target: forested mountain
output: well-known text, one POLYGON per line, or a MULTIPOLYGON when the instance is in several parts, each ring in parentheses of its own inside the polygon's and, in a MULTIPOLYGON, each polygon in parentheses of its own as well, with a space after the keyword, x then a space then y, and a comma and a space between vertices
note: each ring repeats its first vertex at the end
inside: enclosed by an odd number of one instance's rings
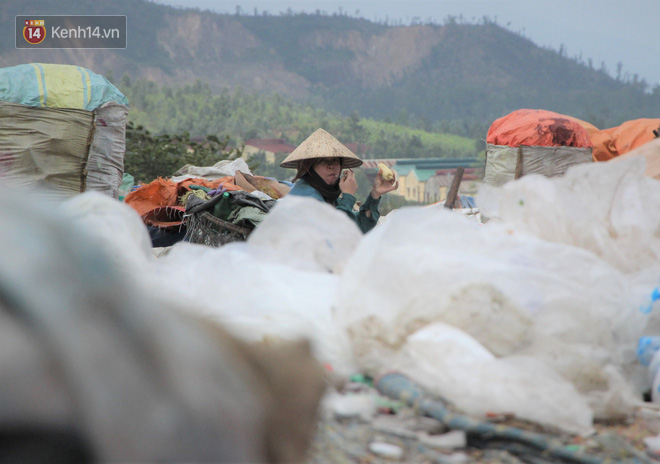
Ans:
POLYGON ((373 118, 426 129, 483 138, 491 121, 518 108, 546 109, 578 117, 603 128, 617 125, 628 119, 660 116, 660 87, 651 90, 638 76, 613 78, 597 65, 565 56, 563 52, 540 48, 529 40, 485 18, 480 24, 467 24, 449 19, 444 25, 430 24, 394 26, 336 14, 299 14, 289 12, 275 16, 254 11, 229 15, 172 8, 141 0, 116 0, 100 2, 93 0, 4 0, 0 6, 0 67, 36 61, 82 65, 100 74, 146 80, 170 87, 184 86, 199 80, 217 94, 240 86, 247 92, 276 93, 325 110, 373 118), (14 48, 14 16, 33 13, 90 15, 115 14, 128 16, 128 47, 122 50, 27 50, 14 48))

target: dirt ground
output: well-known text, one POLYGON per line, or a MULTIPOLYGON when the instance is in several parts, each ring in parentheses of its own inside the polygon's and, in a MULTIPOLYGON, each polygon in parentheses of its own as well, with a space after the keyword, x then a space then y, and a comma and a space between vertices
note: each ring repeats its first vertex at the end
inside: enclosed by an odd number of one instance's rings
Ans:
MULTIPOLYGON (((577 437, 550 432, 535 424, 522 421, 510 417, 493 419, 499 426, 510 427, 535 433, 556 441, 573 455, 574 459, 562 459, 542 451, 507 440, 494 441, 482 436, 449 429, 436 419, 425 417, 411 408, 399 405, 395 411, 391 408, 377 408, 374 414, 351 414, 344 411, 339 414, 337 408, 323 408, 311 448, 305 464, 367 464, 401 462, 407 463, 450 464, 460 463, 509 464, 529 463, 540 464, 557 462, 598 463, 660 463, 644 443, 644 438, 654 437, 660 433, 660 408, 654 404, 648 403, 627 420, 609 423, 599 422, 594 423, 594 433, 583 437, 577 437)), ((388 400, 381 396, 384 405, 388 400)))

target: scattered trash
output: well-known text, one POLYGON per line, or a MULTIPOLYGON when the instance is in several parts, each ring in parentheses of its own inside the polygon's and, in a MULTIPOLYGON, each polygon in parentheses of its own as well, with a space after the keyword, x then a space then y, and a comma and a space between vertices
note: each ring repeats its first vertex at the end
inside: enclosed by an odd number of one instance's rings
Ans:
POLYGON ((369 450, 375 454, 386 458, 400 460, 403 456, 403 449, 398 446, 383 442, 372 442, 369 446, 369 450))
POLYGON ((324 402, 325 407, 338 419, 361 418, 368 421, 376 412, 376 396, 368 393, 346 395, 332 394, 328 395, 324 402))
POLYGON ((420 442, 426 445, 435 447, 448 449, 465 448, 467 445, 467 437, 465 431, 459 430, 454 430, 447 433, 439 435, 429 435, 428 433, 420 434, 418 436, 420 442))

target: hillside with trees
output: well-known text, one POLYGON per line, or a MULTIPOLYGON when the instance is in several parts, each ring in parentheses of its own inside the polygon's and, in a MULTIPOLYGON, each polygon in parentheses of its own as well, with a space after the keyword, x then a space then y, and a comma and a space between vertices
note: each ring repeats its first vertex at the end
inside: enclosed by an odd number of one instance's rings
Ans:
MULTIPOLYGON (((41 14, 126 15, 128 23, 128 47, 122 50, 15 49, 13 27, 0 28, 0 67, 33 62, 76 64, 117 79, 127 75, 132 82, 149 81, 161 88, 181 88, 199 81, 217 95, 236 92, 239 85, 246 94, 278 95, 297 104, 344 117, 354 115, 432 132, 448 133, 482 139, 491 123, 497 118, 521 108, 547 109, 586 120, 601 128, 612 127, 630 119, 659 116, 660 87, 650 88, 644 80, 624 73, 622 64, 613 77, 604 66, 578 56, 569 58, 563 50, 546 49, 484 17, 475 24, 449 17, 443 24, 415 24, 407 26, 374 22, 340 13, 305 14, 288 11, 275 15, 261 11, 237 11, 234 15, 168 7, 143 0, 114 0, 108 3, 89 0, 5 0, 0 7, 0 19, 3 24, 13 24, 14 16, 37 11, 41 14)), ((241 117, 260 118, 261 114, 253 112, 241 117)))
POLYGON ((304 105, 278 94, 268 95, 245 91, 239 87, 232 91, 225 90, 214 96, 209 86, 198 81, 193 84, 175 88, 158 86, 152 82, 142 80, 132 81, 126 76, 115 83, 131 102, 129 118, 137 126, 143 126, 157 134, 180 134, 188 132, 192 140, 199 140, 210 134, 231 134, 230 144, 240 146, 245 140, 257 138, 282 138, 293 144, 298 144, 316 129, 322 127, 334 134, 344 143, 358 143, 364 146, 365 152, 360 155, 366 158, 474 158, 482 144, 472 139, 450 134, 425 131, 391 123, 362 118, 355 112, 348 116, 309 105, 304 105))

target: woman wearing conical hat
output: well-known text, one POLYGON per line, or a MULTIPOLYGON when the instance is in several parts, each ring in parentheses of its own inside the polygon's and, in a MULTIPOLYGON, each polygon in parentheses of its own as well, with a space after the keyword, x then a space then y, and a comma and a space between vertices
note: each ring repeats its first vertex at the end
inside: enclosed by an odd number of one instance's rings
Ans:
POLYGON ((330 204, 347 213, 350 218, 355 221, 364 234, 375 226, 380 216, 378 206, 382 195, 398 188, 398 181, 395 177, 388 181, 383 178, 380 170, 377 175, 370 193, 364 203, 360 207, 358 212, 353 209, 356 202, 356 194, 358 187, 352 168, 360 166, 364 163, 352 152, 329 133, 322 129, 318 129, 304 141, 281 163, 280 167, 297 169, 297 173, 293 180, 295 184, 288 194, 315 198, 330 204))

